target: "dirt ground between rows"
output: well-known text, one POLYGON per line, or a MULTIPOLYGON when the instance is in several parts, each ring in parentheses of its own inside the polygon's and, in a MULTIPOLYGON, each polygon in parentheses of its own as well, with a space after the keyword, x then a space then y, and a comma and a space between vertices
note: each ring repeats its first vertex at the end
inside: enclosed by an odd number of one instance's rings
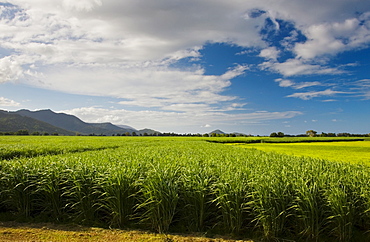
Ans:
POLYGON ((0 241, 3 242, 13 241, 26 242, 42 242, 51 241, 86 242, 109 241, 116 242, 120 241, 137 242, 147 242, 145 241, 155 242, 230 242, 234 241, 243 242, 247 241, 252 242, 252 240, 233 240, 221 238, 209 238, 205 237, 200 234, 190 235, 176 235, 172 234, 168 235, 150 233, 143 231, 110 229, 106 229, 91 227, 85 227, 77 225, 59 225, 48 223, 28 223, 6 222, 0 222, 0 241))

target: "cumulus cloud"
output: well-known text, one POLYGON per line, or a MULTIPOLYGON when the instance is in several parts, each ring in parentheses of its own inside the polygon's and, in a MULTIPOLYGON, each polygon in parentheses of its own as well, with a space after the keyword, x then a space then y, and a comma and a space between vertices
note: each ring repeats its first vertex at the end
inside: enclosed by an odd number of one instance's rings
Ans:
POLYGON ((297 43, 294 48, 297 57, 301 57, 307 59, 311 59, 323 55, 334 55, 340 52, 364 46, 370 42, 370 20, 369 13, 365 13, 358 18, 353 18, 347 19, 342 22, 320 23, 322 24, 313 25, 304 30, 304 33, 309 40, 304 43, 297 43))
POLYGON ((274 80, 276 81, 274 82, 278 82, 280 87, 290 87, 294 85, 295 83, 293 81, 285 79, 279 78, 274 80))
POLYGON ((90 11, 96 7, 97 6, 101 6, 102 4, 101 0, 81 0, 77 1, 71 0, 63 0, 63 2, 62 3, 65 8, 70 10, 85 11, 90 11))
POLYGON ((20 106, 20 103, 19 103, 15 101, 4 97, 0 97, 0 106, 5 107, 16 107, 20 106))
MULTIPOLYGON (((262 0, 238 0, 170 1, 82 0, 78 1, 68 0, 14 0, 9 3, 0 4, 0 83, 17 80, 29 85, 76 94, 117 97, 121 99, 120 105, 145 107, 163 111, 148 111, 147 115, 162 115, 169 121, 178 113, 186 118, 196 110, 206 113, 214 118, 224 117, 222 111, 242 109, 243 104, 238 103, 238 97, 223 94, 231 86, 233 78, 246 74, 249 69, 247 65, 236 65, 220 75, 208 75, 202 65, 183 68, 173 65, 186 58, 201 58, 201 50, 206 43, 225 43, 250 50, 266 60, 259 67, 265 70, 281 74, 284 78, 277 82, 280 86, 298 89, 320 85, 319 82, 296 83, 285 78, 300 75, 325 74, 339 74, 344 73, 340 69, 328 66, 314 59, 324 55, 334 55, 343 51, 364 46, 370 42, 370 5, 365 1, 336 0, 334 5, 332 1, 278 0, 274 1, 262 0), (260 32, 265 28, 267 19, 271 22, 276 33, 280 31, 280 20, 291 23, 294 27, 289 37, 284 39, 286 43, 278 47, 266 42, 260 32), (289 59, 278 62, 284 50, 290 52, 289 59), (302 33, 308 40, 296 43, 298 32, 302 33)), ((226 119, 258 119, 258 117, 289 117, 297 113, 252 113, 245 116, 226 116, 226 119)), ((289 96, 305 99, 326 95, 333 95, 340 92, 329 89, 321 92, 296 93, 289 96)), ((212 122, 200 121, 196 125, 203 125, 212 122)))
POLYGON ((280 52, 275 48, 277 47, 270 47, 265 49, 264 49, 260 52, 259 56, 264 58, 274 60, 276 61, 278 57, 280 52))
POLYGON ((0 83, 2 82, 6 82, 16 80, 22 77, 23 75, 23 70, 20 64, 15 60, 11 57, 5 57, 0 59, 0 83))
MULTIPOLYGON (((366 11, 369 7, 365 3, 350 4, 343 0, 337 1, 335 5, 314 1, 318 8, 307 7, 307 3, 303 1, 289 1, 289 4, 283 4, 279 1, 270 2, 264 1, 249 1, 233 0, 226 3, 222 1, 197 1, 193 0, 183 3, 168 1, 143 2, 139 1, 119 1, 83 0, 79 1, 63 0, 56 0, 52 2, 45 0, 36 0, 31 2, 24 0, 15 0, 13 5, 7 8, 16 8, 11 19, 3 19, 0 28, 0 44, 21 53, 26 53, 45 63, 111 63, 157 61, 167 58, 177 60, 184 57, 198 55, 197 50, 207 42, 225 42, 247 47, 264 47, 266 43, 261 39, 260 30, 264 27, 266 17, 277 23, 275 19, 279 18, 297 23, 296 27, 302 30, 311 40, 303 44, 297 44, 295 50, 298 56, 307 56, 313 41, 326 42, 321 40, 315 40, 320 36, 315 29, 319 29, 323 20, 330 24, 320 28, 324 30, 333 29, 334 33, 331 38, 342 37, 343 33, 350 34, 353 30, 357 33, 351 43, 363 42, 367 35, 366 25, 360 23, 368 20, 364 15, 356 21, 350 19, 344 19, 343 28, 340 23, 333 23, 335 14, 339 9, 343 12, 339 19, 343 16, 350 16, 357 11, 366 11), (352 27, 357 24, 357 28, 352 27), (345 31, 341 29, 350 29, 345 31)), ((261 50, 260 56, 269 59, 276 59, 280 53, 274 46, 261 50)))
POLYGON ((194 105, 201 107, 207 107, 212 104, 235 100, 235 96, 228 96, 219 94, 231 85, 230 79, 243 74, 247 67, 237 66, 218 76, 214 75, 205 75, 203 69, 187 70, 180 70, 167 67, 149 66, 145 68, 135 67, 121 67, 120 69, 95 66, 83 68, 71 68, 62 71, 52 70, 45 72, 45 77, 42 82, 38 82, 39 78, 34 78, 34 85, 55 90, 61 90, 70 93, 102 96, 106 95, 118 98, 125 99, 119 103, 125 105, 147 107, 162 107, 167 109, 183 111, 194 105), (86 82, 80 82, 81 79, 89 80, 88 86, 86 82))

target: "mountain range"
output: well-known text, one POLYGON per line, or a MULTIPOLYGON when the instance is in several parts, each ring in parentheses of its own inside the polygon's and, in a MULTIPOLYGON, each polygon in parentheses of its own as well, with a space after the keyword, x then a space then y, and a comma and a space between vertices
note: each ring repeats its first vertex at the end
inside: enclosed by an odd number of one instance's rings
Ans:
POLYGON ((45 110, 33 111, 23 109, 13 112, 0 110, 0 132, 16 132, 19 130, 27 130, 30 132, 51 133, 57 133, 63 135, 74 135, 78 134, 85 135, 89 135, 93 134, 98 135, 104 135, 123 134, 128 133, 132 134, 134 132, 138 135, 146 133, 150 135, 160 132, 149 129, 137 130, 129 126, 125 125, 116 126, 111 123, 86 123, 75 116, 63 113, 56 113, 49 109, 45 110))
POLYGON ((57 133, 61 135, 75 135, 75 133, 52 125, 46 122, 40 121, 26 116, 22 116, 17 114, 13 112, 9 112, 0 110, 0 132, 6 133, 7 132, 16 132, 20 130, 26 130, 32 133, 36 132, 43 133, 47 133, 52 134, 57 133))

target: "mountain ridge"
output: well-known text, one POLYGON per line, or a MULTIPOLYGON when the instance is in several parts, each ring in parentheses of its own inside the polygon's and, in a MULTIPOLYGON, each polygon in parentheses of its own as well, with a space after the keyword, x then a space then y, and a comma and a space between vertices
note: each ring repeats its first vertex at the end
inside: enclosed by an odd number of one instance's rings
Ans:
MULTIPOLYGON (((149 129, 138 130, 130 126, 126 125, 115 125, 109 122, 99 123, 88 123, 83 121, 76 116, 64 113, 58 113, 51 110, 47 109, 32 111, 26 109, 22 109, 17 111, 3 111, 11 114, 18 115, 22 117, 26 117, 42 122, 46 123, 64 130, 69 131, 68 135, 108 135, 112 135, 119 134, 121 135, 129 133, 131 136, 134 132, 137 135, 156 135, 161 134, 161 132, 149 129)), ((15 132, 19 130, 11 130, 15 132)))
MULTIPOLYGON (((151 129, 147 128, 139 130, 127 125, 115 125, 109 122, 99 123, 88 123, 73 115, 64 113, 59 113, 55 112, 50 109, 47 109, 32 111, 26 109, 22 109, 17 111, 6 111, 0 110, 3 115, 8 115, 8 121, 10 117, 18 126, 13 126, 8 122, 0 122, 0 132, 15 132, 26 129, 32 132, 49 132, 53 129, 53 133, 59 133, 63 135, 105 135, 109 136, 114 135, 143 135, 156 136, 165 135, 167 134, 151 129)), ((210 134, 214 133, 222 135, 227 133, 217 129, 209 133, 210 134)))
POLYGON ((45 122, 57 127, 79 133, 85 135, 93 134, 100 135, 111 135, 115 133, 119 133, 132 132, 132 129, 125 129, 112 124, 108 122, 102 123, 88 123, 83 121, 76 116, 64 113, 57 113, 49 109, 39 110, 35 111, 31 111, 26 109, 22 109, 14 112, 14 113, 19 115, 28 117, 33 118, 40 121, 45 122))
POLYGON ((56 133, 62 135, 75 135, 75 133, 71 131, 63 129, 59 127, 54 126, 46 122, 40 121, 30 117, 22 116, 13 112, 5 111, 0 109, 0 132, 16 132, 20 130, 26 130, 31 133, 37 132, 42 134, 43 133, 54 134, 56 133))

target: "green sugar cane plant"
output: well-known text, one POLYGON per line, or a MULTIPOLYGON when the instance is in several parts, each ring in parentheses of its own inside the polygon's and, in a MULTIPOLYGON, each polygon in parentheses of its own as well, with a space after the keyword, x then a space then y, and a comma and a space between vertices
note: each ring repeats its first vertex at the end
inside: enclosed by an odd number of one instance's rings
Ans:
POLYGON ((370 178, 370 172, 362 172, 367 169, 367 166, 361 165, 357 165, 355 166, 351 166, 350 172, 346 171, 346 173, 350 173, 352 175, 346 177, 346 183, 350 185, 348 185, 349 190, 348 195, 348 199, 351 203, 354 209, 354 224, 353 224, 356 229, 360 228, 363 232, 364 230, 363 234, 369 234, 370 230, 370 209, 369 211, 370 205, 370 182, 369 184, 370 178), (351 177, 356 177, 356 179, 351 179, 351 177))
POLYGON ((52 221, 59 222, 63 222, 67 219, 65 210, 66 204, 66 200, 63 194, 65 193, 67 181, 65 172, 67 168, 63 160, 59 160, 53 161, 53 157, 47 156, 42 160, 50 160, 50 163, 46 166, 44 170, 40 171, 39 177, 40 177, 37 184, 38 204, 39 209, 41 210, 40 214, 51 218, 52 221))
POLYGON ((2 178, 1 177, 3 188, 2 192, 4 200, 4 204, 16 215, 17 219, 27 219, 31 217, 33 211, 35 199, 35 190, 37 179, 37 170, 39 169, 32 164, 28 164, 24 160, 20 160, 12 164, 8 164, 2 178))
POLYGON ((109 169, 99 182, 103 193, 101 195, 98 209, 104 211, 108 218, 107 220, 110 226, 121 228, 128 227, 134 211, 137 200, 135 196, 138 192, 137 180, 140 178, 140 170, 136 163, 134 165, 120 164, 116 167, 109 169))
POLYGON ((141 212, 140 216, 142 222, 148 222, 154 231, 161 233, 165 233, 168 232, 176 212, 179 198, 179 188, 178 179, 179 173, 176 165, 166 164, 161 163, 159 164, 152 164, 152 168, 145 175, 140 182, 141 189, 137 195, 141 197, 136 210, 141 212))
POLYGON ((322 189, 317 181, 313 180, 297 179, 295 184, 295 188, 296 194, 294 204, 295 214, 297 223, 296 230, 298 230, 297 233, 300 237, 312 241, 319 241, 320 235, 323 231, 325 227, 325 212, 327 208, 325 202, 322 189))
POLYGON ((250 180, 250 171, 244 167, 244 169, 232 170, 226 173, 221 174, 220 180, 215 184, 215 188, 216 198, 217 205, 222 214, 222 226, 224 231, 228 233, 239 234, 243 228, 243 226, 248 224, 251 217, 250 212, 249 196, 251 191, 250 180))
POLYGON ((200 161, 197 163, 193 163, 183 167, 181 171, 180 184, 180 197, 179 202, 181 222, 186 228, 187 231, 193 231, 200 232, 204 231, 208 228, 213 226, 212 219, 216 209, 213 201, 215 197, 212 191, 212 187, 215 182, 216 178, 214 175, 212 170, 206 165, 200 161))
POLYGON ((294 203, 293 207, 296 224, 295 229, 296 233, 300 239, 305 239, 311 241, 320 241, 320 236, 323 234, 326 227, 327 219, 327 214, 328 208, 326 202, 325 193, 327 185, 327 176, 330 171, 330 168, 324 160, 305 158, 299 158, 295 167, 295 171, 292 175, 291 179, 294 180, 293 186, 294 192, 294 203))
POLYGON ((367 166, 362 165, 358 165, 356 171, 354 175, 358 178, 356 180, 352 180, 352 183, 354 183, 357 189, 356 197, 358 202, 355 207, 359 209, 356 215, 356 221, 355 225, 363 231, 364 231, 364 234, 370 234, 370 182, 369 184, 370 178, 370 172, 362 172, 367 169, 367 166))
POLYGON ((290 239, 300 241, 369 241, 370 221, 370 167, 283 155, 227 145, 205 142, 202 138, 128 137, 60 137, 56 138, 34 137, 27 139, 15 137, 8 145, 4 142, 0 146, 12 149, 3 154, 11 154, 13 148, 24 158, 10 157, 0 160, 0 216, 23 219, 36 219, 40 221, 74 222, 83 224, 130 228, 138 228, 144 224, 146 229, 150 228, 160 233, 175 232, 215 232, 225 234, 236 234, 241 237, 260 236, 267 240, 290 239))
POLYGON ((354 208, 352 205, 351 201, 349 201, 346 192, 346 187, 337 186, 333 186, 328 193, 328 205, 331 211, 331 215, 328 217, 329 223, 329 227, 332 228, 331 232, 341 241, 351 241, 353 233, 354 217, 354 208))
POLYGON ((102 192, 101 191, 98 182, 101 174, 98 166, 91 163, 89 164, 81 162, 67 170, 67 184, 66 191, 62 194, 67 200, 66 206, 72 219, 76 222, 89 225, 93 225, 96 221, 97 223, 96 212, 98 205, 99 198, 102 192))
POLYGON ((327 191, 327 202, 330 210, 330 214, 328 218, 329 222, 329 227, 334 235, 336 237, 341 241, 350 241, 353 237, 355 226, 362 224, 362 215, 367 212, 363 202, 364 189, 368 188, 368 180, 362 183, 361 174, 358 173, 359 169, 354 166, 350 166, 347 164, 341 164, 333 163, 333 169, 338 170, 330 178, 330 186, 327 191), (355 181, 352 177, 356 177, 355 181))
POLYGON ((9 178, 7 175, 8 168, 8 164, 6 161, 2 160, 0 160, 0 213, 5 213, 9 211, 10 209, 10 207, 6 204, 8 189, 9 189, 8 185, 9 181, 8 182, 9 178))
POLYGON ((253 190, 251 193, 252 202, 251 203, 254 213, 255 219, 258 225, 262 227, 263 234, 264 238, 269 240, 280 237, 285 233, 289 233, 291 228, 290 229, 287 225, 288 218, 292 216, 293 199, 293 195, 291 183, 289 179, 289 174, 288 169, 283 166, 284 165, 275 160, 279 165, 277 166, 270 162, 269 170, 264 169, 262 173, 254 174, 254 178, 252 182, 253 190))

